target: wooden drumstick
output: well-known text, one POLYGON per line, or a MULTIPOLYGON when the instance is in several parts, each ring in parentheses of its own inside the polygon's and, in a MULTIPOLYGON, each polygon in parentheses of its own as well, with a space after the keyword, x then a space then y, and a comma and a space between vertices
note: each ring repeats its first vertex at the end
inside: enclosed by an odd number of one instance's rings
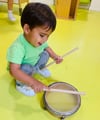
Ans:
MULTIPOLYGON (((62 58, 63 58, 69 55, 79 49, 78 48, 77 46, 76 48, 74 48, 63 55, 62 58)), ((55 63, 55 61, 52 61, 52 62, 46 65, 43 69, 44 69, 55 63)))
POLYGON ((69 90, 57 89, 50 88, 48 89, 43 89, 44 91, 53 92, 61 92, 65 93, 72 94, 85 95, 85 93, 83 92, 75 91, 69 90))

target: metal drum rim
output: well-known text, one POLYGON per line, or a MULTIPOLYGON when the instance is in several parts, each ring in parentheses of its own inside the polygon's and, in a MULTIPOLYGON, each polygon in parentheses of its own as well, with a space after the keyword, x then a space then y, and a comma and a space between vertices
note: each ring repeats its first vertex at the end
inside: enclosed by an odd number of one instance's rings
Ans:
MULTIPOLYGON (((46 100, 46 92, 47 94, 46 90, 43 95, 43 102, 45 107, 48 111, 49 112, 55 116, 60 117, 60 118, 63 117, 69 116, 73 114, 78 111, 78 110, 80 107, 81 103, 81 99, 80 95, 77 95, 78 99, 78 104, 74 107, 76 108, 72 108, 74 109, 72 110, 68 112, 69 111, 64 112, 60 112, 56 110, 53 109, 55 108, 53 108, 49 105, 48 104, 46 100)), ((68 83, 64 82, 55 82, 49 85, 49 87, 50 87, 56 84, 64 84, 68 85, 74 89, 74 90, 78 91, 74 86, 68 83)))

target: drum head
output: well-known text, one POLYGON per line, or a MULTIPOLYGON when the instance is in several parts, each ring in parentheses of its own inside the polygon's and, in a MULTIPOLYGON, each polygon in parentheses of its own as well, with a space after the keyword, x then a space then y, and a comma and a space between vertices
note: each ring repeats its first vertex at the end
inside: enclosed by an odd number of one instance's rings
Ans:
MULTIPOLYGON (((44 106, 49 112, 58 117, 65 117, 71 115, 77 111, 79 109, 81 101, 80 95, 72 94, 57 92, 50 92, 46 91, 45 93, 44 91, 43 100, 44 106)), ((77 89, 71 85, 67 83, 63 82, 57 82, 52 84, 48 87, 56 89, 70 90, 77 91, 77 89)))

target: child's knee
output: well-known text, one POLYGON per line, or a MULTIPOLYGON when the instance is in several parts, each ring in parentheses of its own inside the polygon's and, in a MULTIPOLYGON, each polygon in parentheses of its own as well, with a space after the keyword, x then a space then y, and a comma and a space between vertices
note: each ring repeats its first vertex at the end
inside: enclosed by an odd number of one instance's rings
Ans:
POLYGON ((41 55, 42 58, 49 59, 49 53, 46 51, 44 51, 41 55))

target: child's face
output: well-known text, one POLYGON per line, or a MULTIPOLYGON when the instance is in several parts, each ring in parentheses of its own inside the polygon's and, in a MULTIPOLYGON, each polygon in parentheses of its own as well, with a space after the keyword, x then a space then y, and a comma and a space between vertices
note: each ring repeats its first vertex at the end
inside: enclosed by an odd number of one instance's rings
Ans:
POLYGON ((53 32, 52 31, 51 29, 49 30, 47 30, 49 29, 44 26, 41 27, 36 27, 32 29, 33 30, 28 29, 28 32, 25 33, 25 37, 28 41, 29 43, 36 47, 40 46, 41 45, 48 40, 49 35, 53 32))

